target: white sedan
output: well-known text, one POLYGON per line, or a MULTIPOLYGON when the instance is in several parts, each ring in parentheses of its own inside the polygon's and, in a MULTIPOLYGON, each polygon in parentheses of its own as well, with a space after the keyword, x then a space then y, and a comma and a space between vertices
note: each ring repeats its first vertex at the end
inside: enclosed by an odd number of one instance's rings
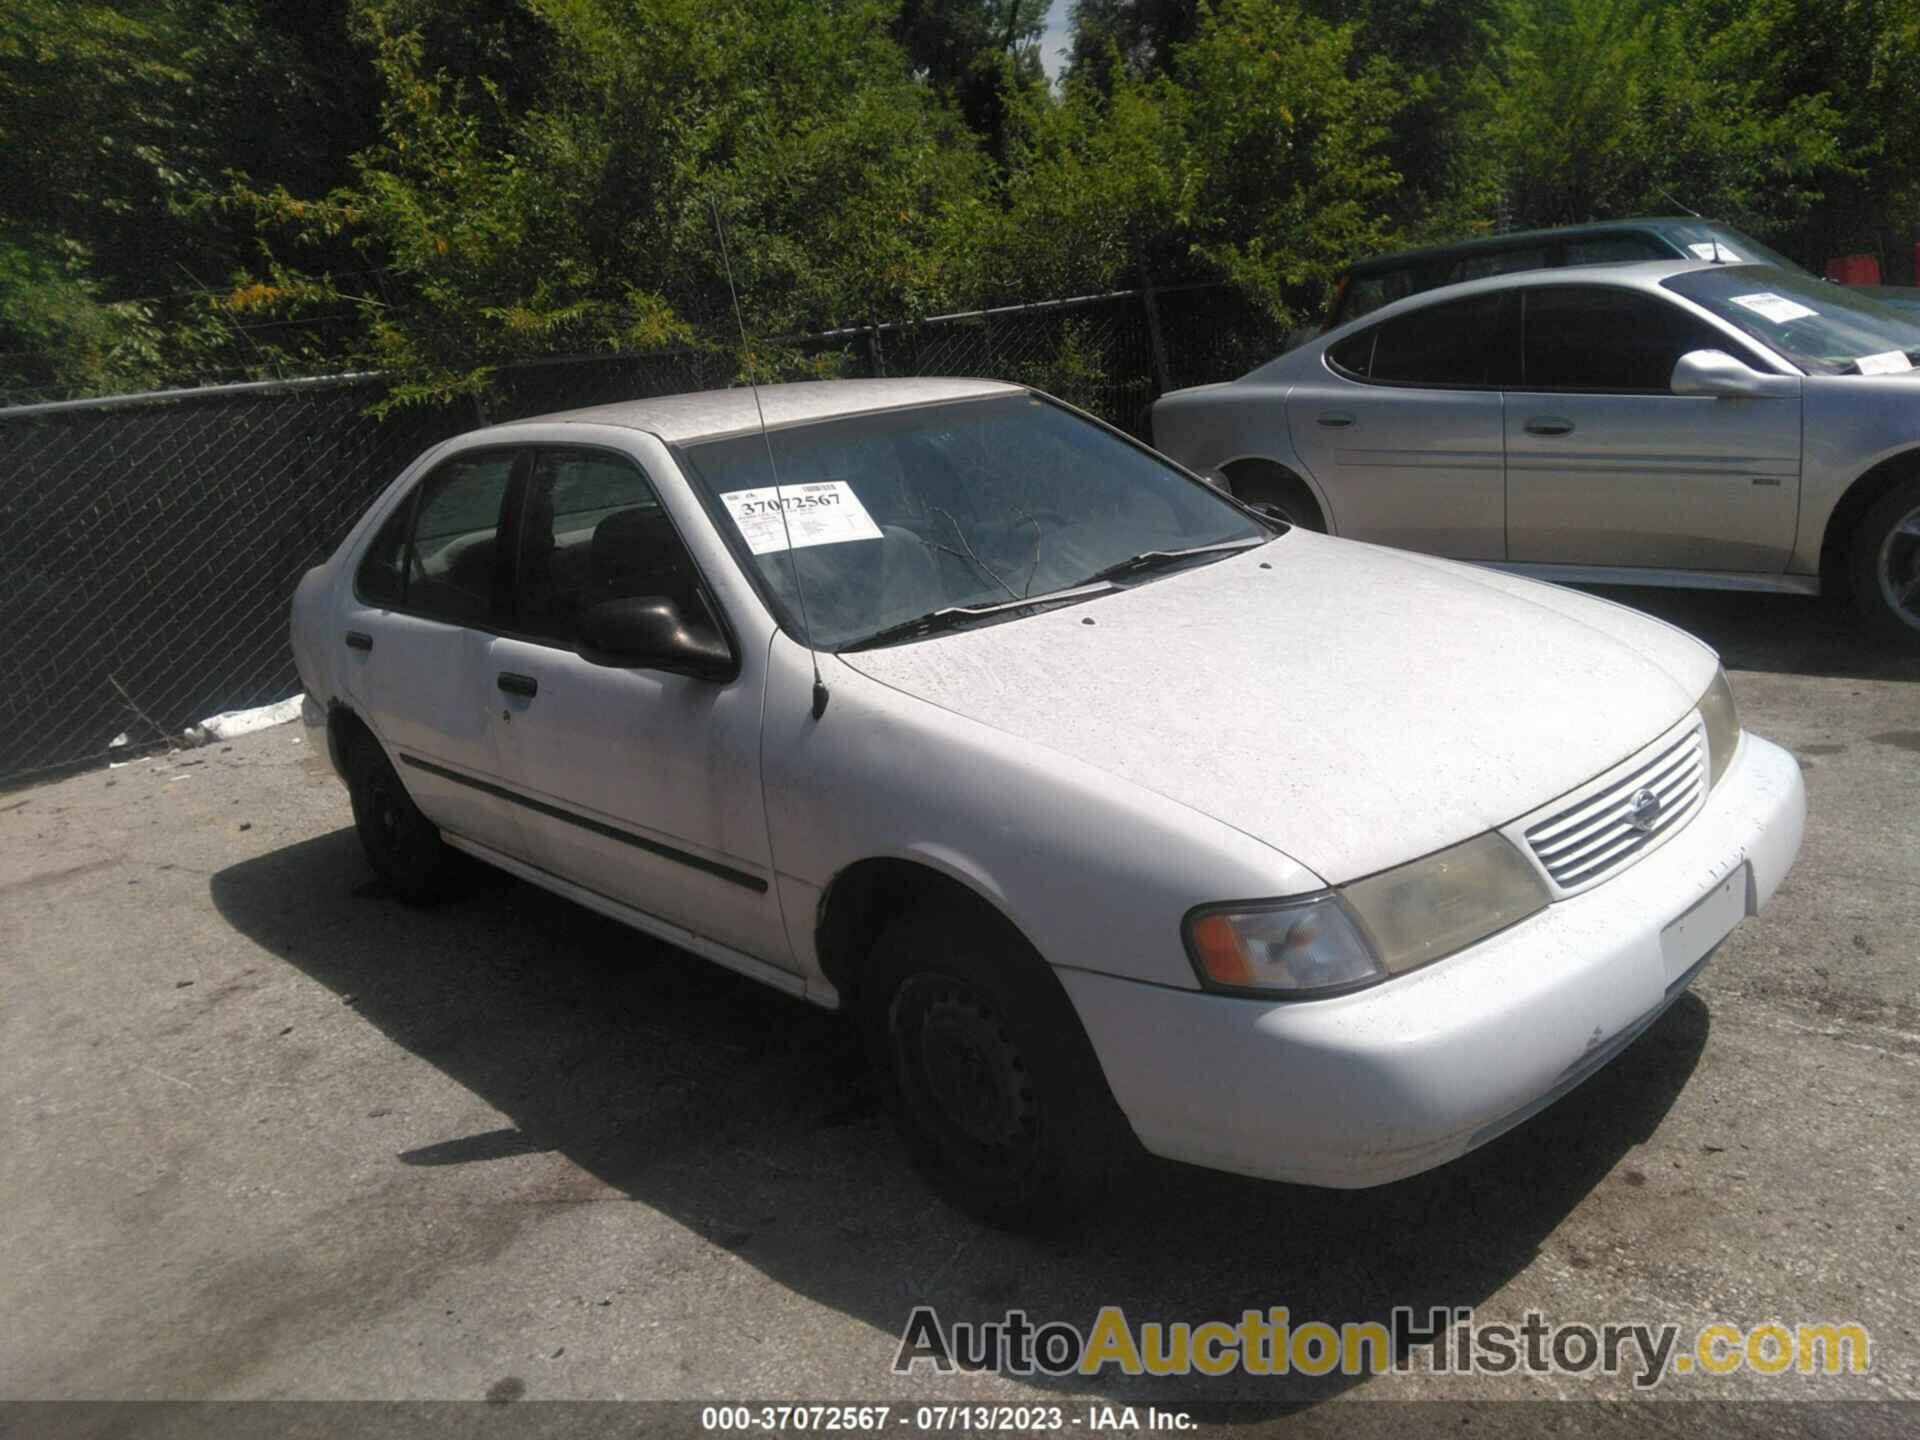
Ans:
POLYGON ((1251 1175, 1346 1188, 1391 1181, 1452 1159, 1533 1114, 1615 1055, 1678 997, 1725 936, 1775 892, 1799 848, 1805 795, 1792 757, 1740 729, 1727 683, 1706 646, 1634 611, 1512 576, 1319 535, 1251 512, 1128 439, 1031 390, 975 380, 808 383, 764 389, 765 432, 748 389, 616 404, 467 433, 415 461, 296 593, 292 634, 316 748, 346 779, 370 864, 403 899, 438 897, 458 850, 800 997, 859 1017, 914 1157, 960 1205, 1003 1224, 1046 1226, 1087 1203, 1128 1147, 1251 1175))

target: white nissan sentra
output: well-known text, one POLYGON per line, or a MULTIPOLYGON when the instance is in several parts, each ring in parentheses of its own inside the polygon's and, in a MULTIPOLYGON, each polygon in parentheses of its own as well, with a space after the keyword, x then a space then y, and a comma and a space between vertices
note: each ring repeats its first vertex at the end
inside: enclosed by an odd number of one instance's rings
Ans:
POLYGON ((1801 843, 1805 793, 1793 758, 1742 728, 1714 653, 1671 626, 1612 604, 1516 577, 1312 533, 1247 510, 1147 449, 1036 392, 976 380, 796 384, 746 389, 626 403, 482 429, 419 458, 297 590, 292 633, 315 744, 345 779, 371 866, 408 901, 443 894, 457 850, 797 996, 859 1017, 913 1155, 952 1199, 1003 1224, 1044 1226, 1086 1204, 1129 1144, 1204 1166, 1329 1187, 1374 1186, 1451 1160, 1536 1112, 1610 1060, 1679 996, 1726 935, 1777 890, 1801 843))

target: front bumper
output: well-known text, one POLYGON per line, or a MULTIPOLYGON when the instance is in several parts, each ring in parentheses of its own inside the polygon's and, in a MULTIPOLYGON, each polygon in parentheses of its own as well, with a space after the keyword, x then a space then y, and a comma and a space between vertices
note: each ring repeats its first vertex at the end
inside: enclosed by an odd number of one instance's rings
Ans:
POLYGON ((1079 970, 1058 971, 1094 1046, 1114 1094, 1146 1149, 1170 1158, 1275 1180, 1347 1188, 1384 1184, 1451 1160, 1525 1119, 1601 1067, 1677 999, 1732 923, 1756 912, 1774 893, 1799 851, 1805 812, 1805 791, 1795 759, 1770 742, 1746 734, 1727 773, 1687 828, 1625 871, 1467 950, 1372 989, 1316 1002, 1268 1002, 1159 987, 1079 970))

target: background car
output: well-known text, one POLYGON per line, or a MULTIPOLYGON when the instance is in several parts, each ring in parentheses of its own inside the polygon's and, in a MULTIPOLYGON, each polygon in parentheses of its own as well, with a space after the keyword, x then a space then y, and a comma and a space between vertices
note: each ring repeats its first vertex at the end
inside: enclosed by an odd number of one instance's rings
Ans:
MULTIPOLYGON (((1695 259, 1718 263, 1759 263, 1773 265, 1814 280, 1820 277, 1730 225, 1697 217, 1647 217, 1488 236, 1366 259, 1353 265, 1338 283, 1323 329, 1329 330, 1397 300, 1450 284, 1527 270, 1666 259, 1695 259)), ((1920 287, 1872 286, 1873 298, 1898 299, 1920 308, 1920 287)))
POLYGON ((1165 395, 1147 413, 1154 444, 1195 470, 1221 479, 1235 495, 1311 528, 1569 581, 1852 594, 1865 615, 1908 640, 1920 639, 1920 370, 1920 318, 1779 267, 1694 261, 1535 271, 1442 288, 1395 304, 1295 350, 1235 381, 1165 395))
POLYGON ((1853 287, 1858 294, 1911 315, 1920 315, 1920 287, 1910 287, 1879 285, 1853 287))

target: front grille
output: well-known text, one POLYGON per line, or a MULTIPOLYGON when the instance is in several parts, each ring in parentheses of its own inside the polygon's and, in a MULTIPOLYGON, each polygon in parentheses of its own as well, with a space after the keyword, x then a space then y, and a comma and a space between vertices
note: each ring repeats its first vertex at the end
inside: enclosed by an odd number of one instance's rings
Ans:
POLYGON ((1534 854, 1558 887, 1568 891, 1595 883, 1630 863, 1634 857, 1685 822, 1704 800, 1707 783, 1706 745, 1703 726, 1697 722, 1626 774, 1525 830, 1526 838, 1534 854), (1658 810, 1644 830, 1633 823, 1636 800, 1642 791, 1649 791, 1660 801, 1658 810))

